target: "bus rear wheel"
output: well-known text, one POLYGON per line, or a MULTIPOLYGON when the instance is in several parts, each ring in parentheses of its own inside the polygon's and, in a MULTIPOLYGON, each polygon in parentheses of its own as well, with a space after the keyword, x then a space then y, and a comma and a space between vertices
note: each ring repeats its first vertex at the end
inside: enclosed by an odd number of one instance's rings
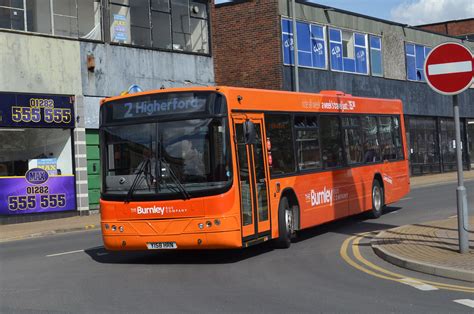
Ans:
POLYGON ((376 219, 374 218, 379 218, 382 214, 382 213, 384 206, 384 192, 383 188, 380 183, 376 178, 373 182, 372 189, 372 209, 369 213, 370 217, 376 219))
POLYGON ((294 214, 291 208, 287 197, 283 197, 280 201, 279 207, 278 214, 279 237, 275 241, 275 246, 278 248, 289 248, 291 244, 291 240, 294 230, 294 214))

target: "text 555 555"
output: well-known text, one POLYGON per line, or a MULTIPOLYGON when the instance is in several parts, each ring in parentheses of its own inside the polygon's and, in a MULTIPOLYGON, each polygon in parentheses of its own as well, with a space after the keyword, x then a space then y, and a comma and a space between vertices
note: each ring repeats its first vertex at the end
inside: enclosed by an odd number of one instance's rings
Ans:
POLYGON ((32 195, 10 196, 8 198, 8 205, 10 211, 24 210, 31 210, 37 208, 38 200, 39 198, 39 206, 42 208, 49 208, 66 207, 66 194, 50 194, 48 195, 32 195))

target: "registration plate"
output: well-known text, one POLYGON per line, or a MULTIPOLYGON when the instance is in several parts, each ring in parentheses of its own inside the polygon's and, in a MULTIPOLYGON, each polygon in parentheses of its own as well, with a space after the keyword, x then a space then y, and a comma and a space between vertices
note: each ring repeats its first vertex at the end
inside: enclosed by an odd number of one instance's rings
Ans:
POLYGON ((174 242, 149 242, 147 243, 147 247, 149 250, 160 249, 176 249, 177 247, 176 243, 174 242))

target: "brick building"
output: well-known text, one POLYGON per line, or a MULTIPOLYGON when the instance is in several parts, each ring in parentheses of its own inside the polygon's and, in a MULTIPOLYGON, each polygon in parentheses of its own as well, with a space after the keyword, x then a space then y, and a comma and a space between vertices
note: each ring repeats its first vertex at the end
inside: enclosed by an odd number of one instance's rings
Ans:
POLYGON ((417 26, 418 28, 429 31, 438 33, 457 37, 463 39, 474 41, 474 18, 468 18, 470 19, 455 20, 442 22, 438 23, 426 24, 417 26))
MULTIPOLYGON (((423 71, 424 60, 433 47, 445 41, 458 41, 473 50, 474 43, 450 36, 444 35, 397 23, 325 6, 297 0, 296 7, 297 30, 295 35, 292 25, 291 0, 270 0, 265 1, 243 0, 211 6, 211 32, 216 84, 258 88, 295 90, 294 69, 294 39, 297 43, 299 90, 303 92, 316 92, 335 89, 358 96, 386 98, 398 98, 403 101, 412 175, 450 171, 456 169, 455 136, 451 97, 440 95, 432 91, 426 82, 423 71)), ((462 121, 462 136, 465 168, 474 169, 474 106, 470 105, 474 95, 472 88, 459 95, 462 121)))

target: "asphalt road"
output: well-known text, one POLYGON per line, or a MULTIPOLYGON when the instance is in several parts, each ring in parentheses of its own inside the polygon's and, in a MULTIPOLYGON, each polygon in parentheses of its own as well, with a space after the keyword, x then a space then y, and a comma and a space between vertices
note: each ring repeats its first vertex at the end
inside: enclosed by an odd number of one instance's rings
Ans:
MULTIPOLYGON (((455 184, 414 189, 405 199, 389 207, 386 214, 376 220, 367 220, 363 217, 353 217, 301 232, 297 241, 288 250, 273 250, 269 245, 261 245, 244 250, 179 252, 109 253, 103 249, 99 230, 79 232, 0 244, 0 313, 51 312, 129 312, 160 312, 335 312, 382 313, 389 312, 432 313, 463 312, 472 313, 474 309, 453 301, 461 299, 474 299, 474 293, 444 290, 423 291, 411 286, 375 277, 358 270, 341 258, 340 249, 344 240, 357 233, 446 218, 456 214, 455 184)), ((469 283, 438 278, 402 269, 380 260, 368 245, 361 250, 366 258, 381 267, 400 274, 457 285, 472 287, 469 283)), ((474 181, 466 184, 471 206, 474 202, 474 181)))

